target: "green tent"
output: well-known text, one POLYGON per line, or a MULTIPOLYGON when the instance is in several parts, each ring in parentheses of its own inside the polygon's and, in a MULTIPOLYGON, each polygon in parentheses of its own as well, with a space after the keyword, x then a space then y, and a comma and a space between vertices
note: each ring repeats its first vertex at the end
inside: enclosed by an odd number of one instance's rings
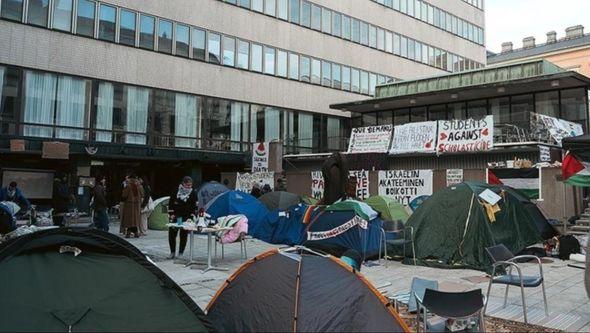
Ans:
POLYGON ((316 205, 318 204, 320 200, 317 199, 309 196, 304 195, 302 198, 303 203, 310 205, 316 205))
POLYGON ((479 270, 487 270, 491 263, 485 251, 486 247, 503 244, 515 254, 543 240, 541 228, 550 225, 535 205, 514 189, 504 186, 495 186, 482 183, 466 182, 446 188, 437 192, 414 212, 406 224, 414 228, 414 236, 416 255, 421 265, 449 268, 471 268, 479 270), (487 189, 503 197, 498 203, 500 210, 494 214, 496 221, 491 221, 479 195, 487 189))
POLYGON ((353 211, 360 217, 367 221, 370 221, 378 217, 378 213, 366 203, 357 200, 347 199, 349 200, 339 201, 327 207, 325 211, 353 211))
POLYGON ((148 228, 152 230, 167 230, 166 224, 170 223, 169 222, 168 206, 169 204, 169 197, 162 197, 154 201, 154 210, 148 218, 148 228))
POLYGON ((381 214, 381 219, 389 221, 401 221, 405 223, 410 216, 404 206, 393 199, 385 196, 373 196, 365 200, 365 201, 369 206, 381 214))
POLYGON ((139 250, 118 236, 94 229, 60 228, 42 231, 18 237, 0 245, 0 274, 3 278, 0 284, 0 332, 171 332, 203 332, 216 330, 196 303, 169 277, 157 267, 139 250))

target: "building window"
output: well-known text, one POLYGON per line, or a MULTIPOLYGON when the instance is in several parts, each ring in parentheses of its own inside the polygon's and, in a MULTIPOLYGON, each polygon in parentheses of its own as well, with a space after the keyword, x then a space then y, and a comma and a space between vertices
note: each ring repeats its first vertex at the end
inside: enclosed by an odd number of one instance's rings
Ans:
POLYGON ((328 150, 333 151, 338 151, 341 149, 340 144, 341 136, 341 130, 340 119, 336 118, 328 117, 327 120, 327 142, 328 150))
POLYGON ((369 27, 367 23, 361 21, 360 24, 360 43, 363 45, 368 45, 369 41, 369 31, 368 27, 369 27))
POLYGON ((360 93, 360 74, 359 70, 355 69, 352 69, 351 72, 351 84, 352 92, 360 93))
POLYGON ((339 37, 341 37, 342 31, 341 33, 342 28, 341 23, 342 22, 341 18, 341 14, 340 14, 336 12, 332 12, 332 18, 331 16, 332 26, 332 35, 339 37))
POLYGON ((313 121, 313 115, 309 114, 300 113, 297 115, 298 121, 298 130, 297 134, 298 142, 297 144, 300 149, 300 152, 305 153, 311 153, 313 146, 313 130, 314 126, 313 121))
POLYGON ((15 122, 20 114, 19 112, 20 108, 20 92, 21 72, 18 68, 0 66, 0 129, 1 133, 12 135, 16 135, 16 125, 12 122, 15 122), (8 121, 8 123, 3 123, 3 121, 8 121))
POLYGON ((190 31, 188 26, 180 24, 177 24, 176 29, 176 37, 175 35, 176 43, 176 55, 187 57, 189 56, 189 49, 190 31))
POLYGON ((247 69, 249 68, 249 50, 250 44, 247 42, 240 40, 238 42, 238 49, 237 66, 238 68, 247 69))
POLYGON ((277 67, 276 72, 277 76, 283 77, 287 77, 287 65, 288 59, 287 52, 281 50, 277 50, 277 67))
POLYGON ((377 78, 376 74, 370 73, 369 74, 369 95, 374 96, 375 94, 376 87, 377 83, 377 78))
POLYGON ((302 1, 301 10, 301 25, 307 27, 311 27, 311 5, 310 3, 306 1, 302 1))
POLYGON ((58 79, 55 118, 55 125, 69 128, 56 128, 55 138, 75 140, 84 140, 84 132, 85 116, 87 112, 88 92, 88 84, 87 80, 65 76, 60 76, 58 79))
POLYGON ((299 56, 296 54, 290 53, 289 56, 289 77, 290 79, 299 80, 299 56))
POLYGON ((448 105, 448 116, 450 120, 457 119, 465 119, 467 118, 466 105, 465 103, 454 103, 448 105))
POLYGON ((423 122, 427 121, 427 108, 425 107, 414 107, 416 108, 411 108, 410 115, 410 122, 413 123, 419 122, 423 122))
POLYGON ((332 87, 336 89, 340 89, 342 88, 341 77, 341 66, 336 64, 332 64, 332 87))
POLYGON ((490 112, 493 116, 495 124, 505 124, 510 122, 510 99, 507 97, 501 97, 503 98, 490 99, 489 102, 490 108, 490 112))
POLYGON ((104 40, 114 42, 115 40, 116 15, 117 8, 101 4, 100 6, 99 19, 99 33, 98 38, 104 40))
POLYGON ((300 22, 300 0, 289 0, 290 4, 289 12, 290 16, 290 20, 292 23, 299 24, 300 22))
POLYGON ((332 13, 329 9, 323 8, 322 9, 322 32, 329 34, 331 34, 331 13, 332 13))
POLYGON ((392 125, 393 123, 393 115, 392 111, 385 111, 383 112, 379 112, 377 115, 377 124, 380 125, 392 125))
POLYGON ((350 91, 351 89, 351 71, 349 67, 343 66, 342 67, 342 88, 343 90, 350 91))
POLYGON ((288 0, 277 0, 277 17, 280 19, 287 20, 288 18, 288 0))
POLYGON ((175 94, 174 124, 175 147, 193 148, 197 147, 196 143, 198 123, 199 123, 198 114, 199 116, 200 97, 193 96, 179 93, 175 94))
POLYGON ((561 118, 569 121, 576 122, 582 125, 585 131, 587 130, 588 110, 588 104, 586 98, 586 90, 583 88, 577 88, 575 89, 561 90, 561 118))
POLYGON ((276 16, 276 0, 265 0, 265 4, 264 13, 271 16, 276 16))
POLYGON ((126 122, 125 131, 128 132, 125 136, 125 143, 130 144, 146 145, 146 138, 145 134, 147 130, 147 123, 149 107, 150 95, 151 90, 146 88, 142 88, 130 86, 125 86, 126 106, 125 110, 126 112, 126 122))
POLYGON ((394 126, 404 125, 405 124, 410 123, 410 110, 406 108, 407 109, 403 109, 395 110, 393 113, 394 126))
POLYGON ((51 138, 53 135, 53 130, 52 126, 54 122, 55 110, 55 103, 57 84, 57 76, 50 74, 30 71, 26 71, 25 76, 24 111, 23 121, 26 124, 23 129, 23 135, 26 136, 51 138), (45 126, 35 126, 30 124, 47 125, 45 126))
POLYGON ((485 100, 481 100, 477 101, 472 101, 467 103, 467 117, 470 118, 476 119, 481 119, 486 117, 488 113, 487 110, 487 101, 485 100))
POLYGON ((300 80, 303 82, 311 82, 310 74, 311 70, 311 67, 310 58, 301 55, 300 60, 300 80))
POLYGON ((238 5, 245 8, 249 9, 250 7, 250 0, 238 0, 238 5))
POLYGON ((252 52, 251 59, 252 61, 251 66, 251 70, 257 72, 262 72, 263 57, 262 52, 263 49, 261 45, 257 44, 251 44, 251 54, 252 52))
POLYGON ((230 131, 230 138, 232 142, 231 147, 232 151, 242 151, 246 149, 249 149, 248 145, 243 145, 244 142, 249 142, 249 125, 250 109, 250 105, 245 103, 231 102, 230 119, 231 126, 230 131))
POLYGON ((264 47, 264 73, 274 75, 275 73, 275 50, 274 48, 264 47))
POLYGON ((119 42, 122 44, 131 46, 135 46, 136 24, 136 13, 126 10, 121 10, 120 17, 120 21, 119 42))
POLYGON ((446 120, 447 118, 447 114, 446 105, 437 105, 433 106, 428 107, 428 120, 433 121, 442 120, 446 120))
POLYGON ((360 43, 360 21, 356 19, 352 19, 352 41, 356 43, 360 43))
POLYGON ((311 27, 312 29, 320 31, 321 29, 321 7, 318 6, 312 3, 311 8, 311 27))
POLYGON ((407 45, 408 40, 407 38, 402 36, 401 38, 401 42, 400 55, 403 57, 407 58, 408 56, 408 43, 407 45))
POLYGON ((369 27, 369 46, 373 48, 377 48, 377 29, 375 26, 371 25, 369 27))
POLYGON ((376 126, 377 124, 377 113, 375 112, 371 113, 365 113, 362 118, 363 124, 361 124, 365 127, 370 126, 376 126))
POLYGON ((150 16, 142 15, 140 17, 140 41, 139 46, 146 49, 153 50, 154 48, 155 18, 150 16))
POLYGON ((396 55, 400 55, 401 51, 400 42, 400 37, 398 34, 394 34, 393 39, 393 53, 396 55))
POLYGON ((322 85, 324 86, 331 87, 332 83, 331 82, 331 63, 326 61, 322 61, 322 85))
POLYGON ((53 29, 70 32, 72 25, 72 0, 54 0, 53 21, 53 29))
POLYGON ((260 13, 264 12, 264 1, 262 0, 251 0, 251 5, 252 5, 251 9, 255 11, 262 12, 260 13))
POLYGON ((158 51, 164 53, 172 53, 172 37, 173 25, 171 21, 164 20, 160 19, 158 29, 158 51))
POLYGON ((379 28, 377 31, 377 48, 380 50, 385 50, 385 32, 384 30, 379 28))
POLYGON ((320 60, 314 59, 312 59, 311 68, 311 83, 314 84, 320 84, 321 72, 321 64, 320 60))
POLYGON ((349 40, 351 39, 351 22, 350 17, 346 16, 347 15, 342 15, 342 38, 349 40))
POLYGON ((1 12, 1 17, 6 19, 18 21, 22 21, 23 11, 23 0, 3 0, 1 3, 0 14, 1 12))
POLYGON ((29 0, 28 5, 27 19, 27 23, 34 25, 40 26, 47 27, 48 20, 49 6, 49 0, 29 0))
POLYGON ((95 141, 100 142, 112 142, 112 135, 115 104, 115 87, 112 83, 106 82, 100 82, 98 85, 97 98, 95 98, 96 116, 94 128, 98 130, 104 130, 102 131, 97 131, 95 135, 95 141))
POLYGON ((223 44, 222 42, 223 50, 223 65, 234 67, 235 65, 235 39, 227 36, 223 36, 223 44))
POLYGON ((512 97, 511 104, 511 117, 510 122, 514 125, 524 129, 528 129, 530 121, 530 115, 534 110, 534 99, 532 93, 527 95, 521 95, 512 97))
POLYGON ((558 91, 552 91, 548 92, 540 93, 535 94, 535 107, 536 113, 553 117, 558 118, 560 117, 559 107, 560 109, 559 95, 558 91))
POLYGON ((205 60, 206 50, 206 34, 204 30, 193 28, 192 33, 192 37, 193 57, 194 59, 203 60, 205 60))
POLYGON ((208 35, 208 61, 212 63, 219 64, 221 64, 220 50, 221 46, 220 44, 221 42, 221 38, 219 34, 217 34, 209 32, 208 35))
POLYGON ((369 77, 367 72, 366 71, 362 71, 360 72, 361 88, 361 93, 364 94, 369 94, 369 77))

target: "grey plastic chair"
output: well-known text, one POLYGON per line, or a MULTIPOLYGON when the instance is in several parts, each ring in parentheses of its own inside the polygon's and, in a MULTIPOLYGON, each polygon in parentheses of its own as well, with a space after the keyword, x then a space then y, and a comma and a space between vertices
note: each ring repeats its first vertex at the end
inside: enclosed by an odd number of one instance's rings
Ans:
POLYGON ((391 245, 396 247, 400 245, 403 249, 403 253, 404 259, 406 256, 406 249, 409 245, 411 246, 414 265, 416 265, 416 260, 414 244, 414 231, 413 227, 406 226, 400 221, 384 221, 383 226, 381 233, 379 251, 379 262, 381 259, 382 248, 384 253, 385 261, 385 267, 387 267, 387 245, 391 245), (397 235, 398 238, 391 240, 387 240, 387 234, 393 235, 397 235))
POLYGON ((457 320, 467 320, 470 326, 476 325, 479 332, 485 332, 484 303, 484 297, 481 289, 456 293, 444 292, 430 289, 426 289, 423 299, 417 296, 418 312, 416 330, 420 332, 421 324, 425 331, 444 331, 444 323, 441 325, 431 325, 428 321, 428 313, 443 318, 457 320))
POLYGON ((411 284, 411 288, 409 292, 397 293, 390 297, 393 302, 395 309, 399 311, 399 305, 403 304, 408 306, 408 312, 413 312, 417 311, 417 306, 416 297, 423 298, 426 289, 438 290, 438 282, 436 281, 424 279, 418 277, 414 277, 411 284))
MULTIPOLYGON (((548 317, 548 309, 541 258, 535 256, 529 255, 516 256, 507 248, 502 244, 494 246, 486 248, 486 251, 490 257, 493 263, 493 267, 486 297, 489 301, 489 295, 491 290, 492 284, 501 284, 506 285, 503 308, 506 308, 509 286, 517 286, 521 288, 521 293, 524 317, 524 322, 528 323, 526 303, 524 288, 535 288, 541 286, 544 300, 545 313, 548 317), (537 261, 539 270, 539 275, 527 276, 522 274, 522 268, 515 262, 524 259, 537 261), (496 273, 499 268, 504 269, 508 268, 508 274, 496 276, 496 273), (512 274, 513 267, 517 271, 517 275, 512 274)), ((487 300, 485 307, 487 309, 487 300)))

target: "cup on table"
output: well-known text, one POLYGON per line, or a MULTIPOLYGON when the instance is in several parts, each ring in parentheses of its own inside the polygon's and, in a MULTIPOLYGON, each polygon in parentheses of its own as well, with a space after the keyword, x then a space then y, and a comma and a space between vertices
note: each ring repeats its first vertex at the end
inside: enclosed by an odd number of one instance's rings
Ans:
POLYGON ((182 217, 177 217, 176 222, 178 226, 179 224, 179 226, 183 224, 182 217))

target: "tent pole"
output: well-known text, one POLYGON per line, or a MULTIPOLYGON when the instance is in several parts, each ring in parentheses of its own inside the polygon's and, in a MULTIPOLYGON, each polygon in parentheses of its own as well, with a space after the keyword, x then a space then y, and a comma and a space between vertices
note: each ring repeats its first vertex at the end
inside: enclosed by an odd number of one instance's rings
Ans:
POLYGON ((566 207, 567 201, 566 197, 567 195, 566 186, 565 182, 562 182, 563 186, 563 229, 563 234, 566 235, 567 233, 567 211, 566 207))

